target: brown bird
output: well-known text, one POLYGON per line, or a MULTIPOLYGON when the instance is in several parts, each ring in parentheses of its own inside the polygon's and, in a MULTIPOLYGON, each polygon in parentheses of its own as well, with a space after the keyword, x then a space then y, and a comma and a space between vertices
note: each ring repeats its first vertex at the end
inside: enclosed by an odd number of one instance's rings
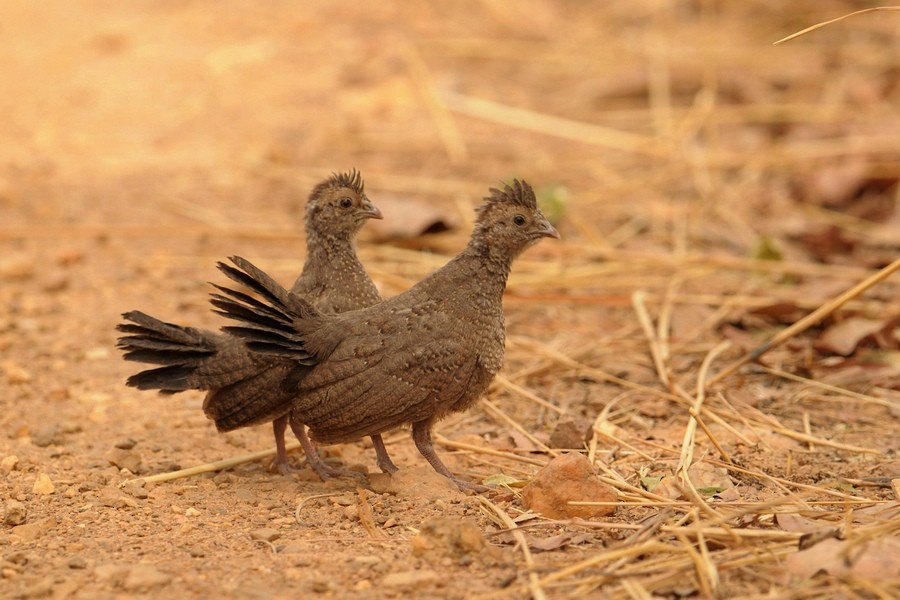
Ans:
MULTIPOLYGON (((272 467, 283 473, 290 471, 284 440, 293 390, 283 389, 284 380, 296 367, 296 362, 249 351, 241 340, 230 335, 166 323, 137 310, 122 315, 129 323, 120 324, 116 329, 127 334, 118 340, 118 347, 126 351, 124 359, 163 366, 141 372, 129 378, 126 384, 141 389, 156 389, 165 395, 187 390, 205 390, 204 412, 212 417, 233 407, 262 401, 285 406, 281 414, 271 414, 277 452, 272 467)), ((314 187, 306 206, 307 257, 302 272, 292 287, 292 292, 304 298, 323 313, 334 313, 371 306, 382 299, 356 254, 355 238, 365 222, 371 218, 382 219, 381 212, 367 199, 361 175, 355 171, 335 175, 314 187)), ((337 472, 323 462, 308 438, 302 423, 295 421, 290 425, 303 447, 310 465, 324 478, 337 472)), ((387 472, 396 471, 379 434, 372 437, 380 466, 387 472)), ((224 426, 217 420, 219 431, 228 431, 236 427, 224 426)))
MULTIPOLYGON (((242 323, 223 330, 244 338, 251 350, 294 361, 297 367, 281 384, 290 391, 291 420, 307 424, 316 443, 334 444, 380 433, 410 422, 415 445, 437 472, 454 480, 459 487, 481 487, 457 479, 436 455, 431 439, 431 426, 447 414, 464 410, 483 394, 502 364, 505 342, 502 297, 513 260, 525 249, 544 237, 560 237, 538 208, 531 186, 517 180, 502 190, 494 189, 480 208, 472 237, 466 248, 449 263, 403 293, 367 308, 326 316, 300 296, 286 290, 244 258, 232 257, 237 268, 219 262, 219 268, 230 278, 255 290, 263 300, 220 286, 211 300, 221 314, 242 323)), ((289 408, 280 404, 288 395, 265 397, 232 413, 225 410, 214 417, 221 428, 268 420, 289 408)))

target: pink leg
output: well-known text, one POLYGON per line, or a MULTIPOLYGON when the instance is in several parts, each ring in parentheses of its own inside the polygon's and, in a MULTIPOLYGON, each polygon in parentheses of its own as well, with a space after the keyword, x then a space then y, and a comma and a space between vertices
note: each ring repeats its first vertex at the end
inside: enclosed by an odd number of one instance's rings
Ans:
POLYGON ((285 433, 288 422, 288 415, 283 415, 273 421, 273 430, 276 446, 276 456, 270 465, 270 470, 284 475, 288 475, 295 470, 290 465, 288 460, 285 442, 285 433))
POLYGON ((399 470, 393 462, 388 454, 382 438, 380 434, 375 434, 370 437, 376 452, 377 460, 377 464, 382 472, 390 474, 398 471, 399 470))
POLYGON ((452 480, 460 490, 469 489, 480 492, 491 490, 489 487, 464 481, 455 476, 442 462, 433 447, 429 421, 422 421, 413 423, 412 434, 414 442, 418 450, 438 473, 452 480))

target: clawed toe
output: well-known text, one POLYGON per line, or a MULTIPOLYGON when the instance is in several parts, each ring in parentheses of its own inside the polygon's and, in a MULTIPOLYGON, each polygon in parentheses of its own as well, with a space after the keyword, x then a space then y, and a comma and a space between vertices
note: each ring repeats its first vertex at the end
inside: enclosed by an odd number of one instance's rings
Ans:
POLYGON ((299 470, 289 464, 288 460, 281 460, 277 459, 272 460, 268 466, 268 470, 273 473, 277 473, 287 477, 295 473, 299 470))
POLYGON ((456 477, 451 477, 451 479, 456 485, 460 491, 472 490, 477 493, 487 492, 495 489, 495 487, 466 481, 460 479, 456 477))

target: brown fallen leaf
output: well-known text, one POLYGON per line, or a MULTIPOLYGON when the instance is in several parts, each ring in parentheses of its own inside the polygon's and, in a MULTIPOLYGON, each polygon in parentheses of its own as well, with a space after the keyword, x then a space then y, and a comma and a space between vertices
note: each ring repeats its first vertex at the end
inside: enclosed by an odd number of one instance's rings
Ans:
POLYGON ((506 433, 508 438, 512 443, 512 447, 519 450, 530 452, 542 452, 543 450, 530 439, 519 431, 511 430, 506 433))
POLYGON ((848 540, 827 539, 809 548, 788 556, 786 560, 785 578, 806 581, 821 572, 840 577, 854 576, 862 580, 879 581, 900 576, 900 539, 893 537, 885 537, 858 544, 848 540))
POLYGON ((801 235, 799 240, 813 257, 820 262, 831 262, 831 258, 851 255, 856 247, 858 242, 846 235, 843 230, 835 226, 830 226, 823 229, 807 232, 801 235))
POLYGON ((375 220, 367 223, 366 230, 376 241, 401 240, 406 240, 415 238, 425 234, 438 233, 454 229, 457 225, 458 219, 449 211, 444 208, 432 207, 425 201, 414 201, 391 197, 379 196, 376 203, 386 218, 382 220, 375 220))
POLYGON ((543 538, 539 538, 530 536, 526 536, 529 547, 534 550, 541 551, 552 551, 570 545, 577 545, 591 538, 591 534, 583 532, 579 533, 571 532, 567 532, 559 535, 543 538))
POLYGON ((718 467, 706 462, 701 462, 694 463, 688 470, 688 474, 695 489, 702 494, 706 496, 712 496, 735 486, 730 478, 726 469, 722 467, 718 467))
MULTIPOLYGON (((851 355, 864 340, 884 332, 884 338, 893 338, 893 319, 884 320, 855 316, 843 320, 827 328, 820 336, 814 345, 817 350, 845 356, 851 355)), ((893 339, 882 339, 880 345, 893 343, 893 339)))
POLYGON ((799 515, 786 513, 777 513, 775 516, 777 524, 785 531, 797 533, 810 533, 824 529, 823 523, 799 515))

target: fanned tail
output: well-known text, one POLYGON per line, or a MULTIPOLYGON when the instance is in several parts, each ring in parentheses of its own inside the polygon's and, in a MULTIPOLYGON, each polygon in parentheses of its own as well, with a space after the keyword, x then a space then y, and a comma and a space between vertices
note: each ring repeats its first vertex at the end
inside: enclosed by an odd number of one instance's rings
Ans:
POLYGON ((284 288, 264 272, 245 259, 234 255, 231 260, 237 268, 222 262, 217 263, 217 267, 230 279, 253 290, 261 296, 262 300, 223 286, 212 284, 222 293, 211 293, 211 303, 216 307, 215 312, 229 319, 238 321, 241 325, 223 327, 223 331, 242 338, 250 350, 270 355, 288 358, 305 365, 314 365, 316 361, 306 349, 301 335, 294 326, 295 319, 316 318, 319 314, 312 305, 284 288))
POLYGON ((162 367, 143 371, 127 379, 127 385, 141 389, 156 389, 165 394, 171 394, 190 389, 196 389, 192 381, 195 370, 217 350, 211 333, 162 321, 139 311, 130 311, 121 315, 129 323, 121 323, 115 329, 128 335, 118 338, 117 347, 125 351, 125 360, 161 365, 162 367))

